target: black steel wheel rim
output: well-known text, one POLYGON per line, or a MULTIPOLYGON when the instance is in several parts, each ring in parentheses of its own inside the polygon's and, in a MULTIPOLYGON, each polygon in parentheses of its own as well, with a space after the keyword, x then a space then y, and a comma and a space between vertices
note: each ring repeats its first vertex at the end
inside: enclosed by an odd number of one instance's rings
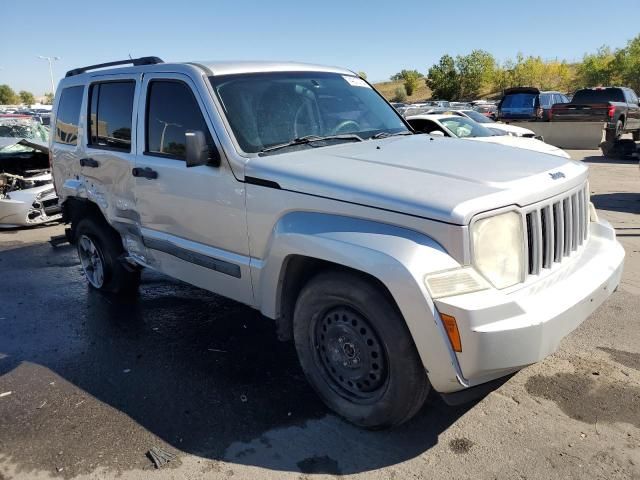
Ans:
POLYGON ((371 401, 376 399, 383 393, 388 381, 388 367, 387 358, 383 344, 365 316, 352 309, 342 306, 329 309, 317 319, 312 337, 316 353, 316 360, 332 388, 349 400, 371 401))

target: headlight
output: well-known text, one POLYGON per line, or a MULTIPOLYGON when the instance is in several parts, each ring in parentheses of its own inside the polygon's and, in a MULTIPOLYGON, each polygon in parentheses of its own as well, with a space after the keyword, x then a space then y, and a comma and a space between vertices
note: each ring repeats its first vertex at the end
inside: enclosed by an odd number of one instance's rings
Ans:
POLYGON ((522 219, 520 214, 513 211, 479 220, 472 226, 473 258, 475 267, 495 288, 502 289, 524 281, 524 248, 522 219))

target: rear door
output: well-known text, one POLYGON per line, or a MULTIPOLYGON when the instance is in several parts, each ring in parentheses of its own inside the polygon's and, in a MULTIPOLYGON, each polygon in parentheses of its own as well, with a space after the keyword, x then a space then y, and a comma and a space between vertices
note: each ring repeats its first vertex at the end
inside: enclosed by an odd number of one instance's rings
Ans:
POLYGON ((135 149, 136 133, 135 128, 137 116, 134 106, 139 95, 141 74, 95 76, 88 86, 86 113, 87 111, 86 134, 84 138, 84 153, 78 161, 82 175, 90 179, 95 179, 94 188, 97 203, 103 208, 108 208, 110 221, 128 224, 136 224, 138 219, 135 208, 134 181, 131 172, 135 164, 135 149))
POLYGON ((186 75, 177 73, 144 74, 138 108, 139 113, 135 180, 135 193, 147 263, 166 274, 247 304, 254 304, 249 268, 248 234, 246 221, 244 184, 236 180, 224 155, 219 166, 205 165, 187 167, 185 160, 186 132, 198 130, 204 132, 211 152, 222 153, 203 97, 194 80, 186 75))

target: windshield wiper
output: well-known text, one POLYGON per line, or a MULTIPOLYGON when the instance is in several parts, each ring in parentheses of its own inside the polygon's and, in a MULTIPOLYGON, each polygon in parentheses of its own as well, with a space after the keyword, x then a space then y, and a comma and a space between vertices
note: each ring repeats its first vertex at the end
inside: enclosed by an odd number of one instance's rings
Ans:
POLYGON ((393 136, 398 136, 410 135, 414 134, 410 131, 404 131, 393 133, 391 133, 386 131, 382 131, 377 133, 370 137, 370 139, 378 139, 385 138, 393 136))
POLYGON ((331 135, 325 136, 309 135, 297 138, 285 143, 279 144, 264 148, 259 153, 266 153, 285 148, 298 145, 303 145, 321 141, 332 140, 359 141, 360 142, 364 140, 361 137, 355 134, 342 134, 338 135, 331 135))

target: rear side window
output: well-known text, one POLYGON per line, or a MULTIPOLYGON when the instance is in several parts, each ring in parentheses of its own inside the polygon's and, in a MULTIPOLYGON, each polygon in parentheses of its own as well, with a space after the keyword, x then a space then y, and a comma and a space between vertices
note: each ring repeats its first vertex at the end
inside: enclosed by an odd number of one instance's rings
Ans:
POLYGON ((146 153, 163 155, 178 159, 184 160, 186 155, 186 145, 185 132, 199 130, 203 132, 210 147, 215 148, 214 143, 199 106, 190 87, 183 82, 177 81, 164 80, 150 82, 148 87, 146 123, 146 153))
POLYGON ((541 94, 539 98, 540 105, 545 108, 550 108, 553 102, 552 98, 552 94, 541 94))
POLYGON ((135 81, 124 81, 122 82, 105 82, 91 85, 89 93, 89 126, 90 132, 88 144, 95 148, 113 149, 131 152, 131 138, 133 103, 135 88, 135 81))
POLYGON ((536 94, 522 93, 518 93, 505 96, 502 102, 501 109, 509 108, 534 108, 536 98, 536 94))
POLYGON ((619 102, 625 102, 625 98, 623 92, 620 88, 604 88, 602 89, 590 89, 578 90, 575 94, 572 101, 573 104, 584 103, 588 104, 607 103, 610 101, 619 102))
POLYGON ((78 127, 84 87, 82 86, 75 86, 66 88, 62 90, 56 116, 55 133, 55 142, 71 145, 77 145, 78 133, 78 127))

